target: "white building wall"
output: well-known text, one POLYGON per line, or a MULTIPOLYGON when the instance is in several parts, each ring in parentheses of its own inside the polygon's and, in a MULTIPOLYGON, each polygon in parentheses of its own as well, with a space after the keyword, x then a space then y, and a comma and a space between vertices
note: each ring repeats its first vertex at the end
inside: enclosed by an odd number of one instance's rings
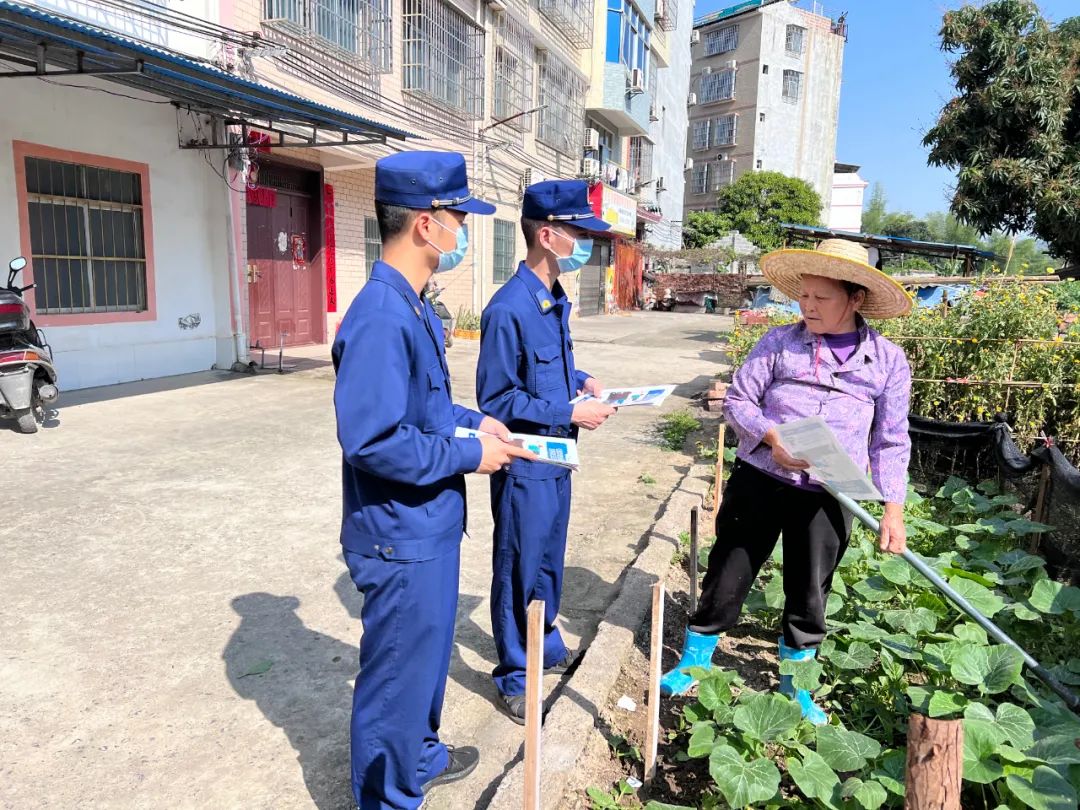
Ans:
POLYGON ((832 229, 856 232, 861 232, 864 195, 867 184, 857 173, 847 172, 833 174, 830 206, 827 226, 832 229))
MULTIPOLYGON (((42 328, 54 350, 62 391, 204 370, 218 364, 228 367, 234 361, 227 268, 226 215, 227 189, 198 153, 178 149, 175 112, 171 105, 124 99, 87 89, 46 85, 30 78, 5 81, 5 106, 19 113, 0 119, 0 218, 0 240, 5 254, 29 253, 29 245, 21 245, 12 142, 22 141, 64 150, 148 164, 156 309, 156 320, 72 326, 49 325, 42 328), (198 314, 201 323, 194 329, 181 329, 177 319, 198 314)), ((112 90, 115 86, 91 80, 66 79, 66 83, 112 90)))

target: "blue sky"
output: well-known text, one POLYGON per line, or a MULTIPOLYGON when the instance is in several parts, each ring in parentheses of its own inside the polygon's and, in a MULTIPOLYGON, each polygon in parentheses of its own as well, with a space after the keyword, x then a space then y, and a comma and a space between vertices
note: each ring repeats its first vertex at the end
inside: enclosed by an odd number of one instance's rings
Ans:
MULTIPOLYGON (((849 38, 845 51, 836 160, 861 165, 860 175, 870 183, 882 182, 891 210, 906 210, 919 215, 947 208, 952 175, 948 170, 929 167, 921 140, 924 132, 933 125, 943 104, 953 95, 946 56, 939 49, 938 31, 944 11, 964 5, 958 0, 840 0, 824 3, 824 12, 834 18, 848 11, 849 38)), ((1080 14, 1079 0, 1038 0, 1044 15, 1053 21, 1080 14)), ((733 0, 698 0, 693 11, 696 18, 732 4, 733 0)), ((811 8, 811 0, 800 0, 800 7, 811 8)))

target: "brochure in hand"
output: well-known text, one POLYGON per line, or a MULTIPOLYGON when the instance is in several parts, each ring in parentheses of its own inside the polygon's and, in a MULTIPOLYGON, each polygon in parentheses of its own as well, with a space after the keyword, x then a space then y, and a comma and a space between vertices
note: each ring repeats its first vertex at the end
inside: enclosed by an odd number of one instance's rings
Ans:
POLYGON ((856 501, 883 501, 884 499, 865 472, 860 470, 841 445, 834 433, 821 416, 814 416, 778 425, 776 429, 785 448, 793 457, 807 461, 811 465, 808 471, 812 480, 823 482, 856 501))
POLYGON ((595 397, 589 394, 584 394, 571 400, 572 404, 594 399, 616 408, 637 405, 659 406, 674 391, 675 385, 659 385, 631 388, 604 389, 599 397, 595 397))
MULTIPOLYGON (((562 438, 517 434, 510 434, 511 443, 535 453, 539 457, 539 461, 575 470, 579 468, 578 448, 575 440, 568 438, 562 438)), ((480 438, 491 435, 478 430, 460 427, 456 427, 455 434, 456 438, 480 438)))

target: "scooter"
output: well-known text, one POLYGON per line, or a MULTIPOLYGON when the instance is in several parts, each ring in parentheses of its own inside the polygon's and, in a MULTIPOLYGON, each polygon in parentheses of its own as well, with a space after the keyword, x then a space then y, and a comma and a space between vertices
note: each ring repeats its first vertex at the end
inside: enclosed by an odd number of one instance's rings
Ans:
POLYGON ((6 288, 0 288, 0 418, 15 418, 20 433, 37 433, 39 420, 45 420, 44 407, 58 400, 57 376, 51 350, 42 333, 34 325, 30 318, 30 310, 23 297, 24 293, 36 285, 21 287, 15 285, 15 277, 28 265, 25 258, 19 257, 9 262, 9 274, 6 288))
POLYGON ((453 344, 453 317, 445 304, 438 300, 442 291, 432 279, 425 290, 425 295, 435 314, 440 320, 442 324, 444 332, 444 343, 446 348, 450 348, 453 344))

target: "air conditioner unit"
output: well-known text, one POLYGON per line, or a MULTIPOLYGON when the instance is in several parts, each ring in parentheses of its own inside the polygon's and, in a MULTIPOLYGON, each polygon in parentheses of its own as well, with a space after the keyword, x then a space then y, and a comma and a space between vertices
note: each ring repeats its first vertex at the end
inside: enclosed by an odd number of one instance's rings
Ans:
POLYGON ((581 166, 581 174, 588 177, 595 177, 599 175, 601 166, 599 160, 595 158, 583 158, 581 166))
POLYGON ((702 68, 701 75, 711 75, 713 72, 713 67, 709 66, 705 66, 707 67, 702 68))
POLYGON ((597 129, 593 128, 586 128, 584 134, 583 146, 585 150, 597 150, 599 147, 599 133, 597 129))
POLYGON ((725 68, 733 70, 737 68, 737 60, 730 60, 725 63, 725 68))
POLYGON ((503 0, 488 0, 488 6, 495 12, 501 13, 506 11, 506 6, 503 0))
POLYGON ((658 177, 655 183, 655 192, 661 192, 666 190, 665 182, 663 177, 658 177))
POLYGON ((522 187, 523 189, 540 182, 542 182, 547 179, 543 174, 536 169, 529 167, 524 170, 522 177, 522 187))
POLYGON ((690 42, 692 45, 700 43, 700 31, 695 30, 691 32, 690 42))
POLYGON ((630 92, 644 92, 644 76, 643 71, 639 68, 635 68, 631 70, 630 81, 630 92))
POLYGON ((694 159, 689 157, 685 159, 684 166, 684 171, 691 171, 694 167, 694 159))
POLYGON ((688 96, 688 106, 694 106, 698 104, 697 93, 691 92, 688 96))
POLYGON ((658 122, 660 119, 659 115, 657 114, 655 104, 650 104, 649 116, 650 122, 658 122))

